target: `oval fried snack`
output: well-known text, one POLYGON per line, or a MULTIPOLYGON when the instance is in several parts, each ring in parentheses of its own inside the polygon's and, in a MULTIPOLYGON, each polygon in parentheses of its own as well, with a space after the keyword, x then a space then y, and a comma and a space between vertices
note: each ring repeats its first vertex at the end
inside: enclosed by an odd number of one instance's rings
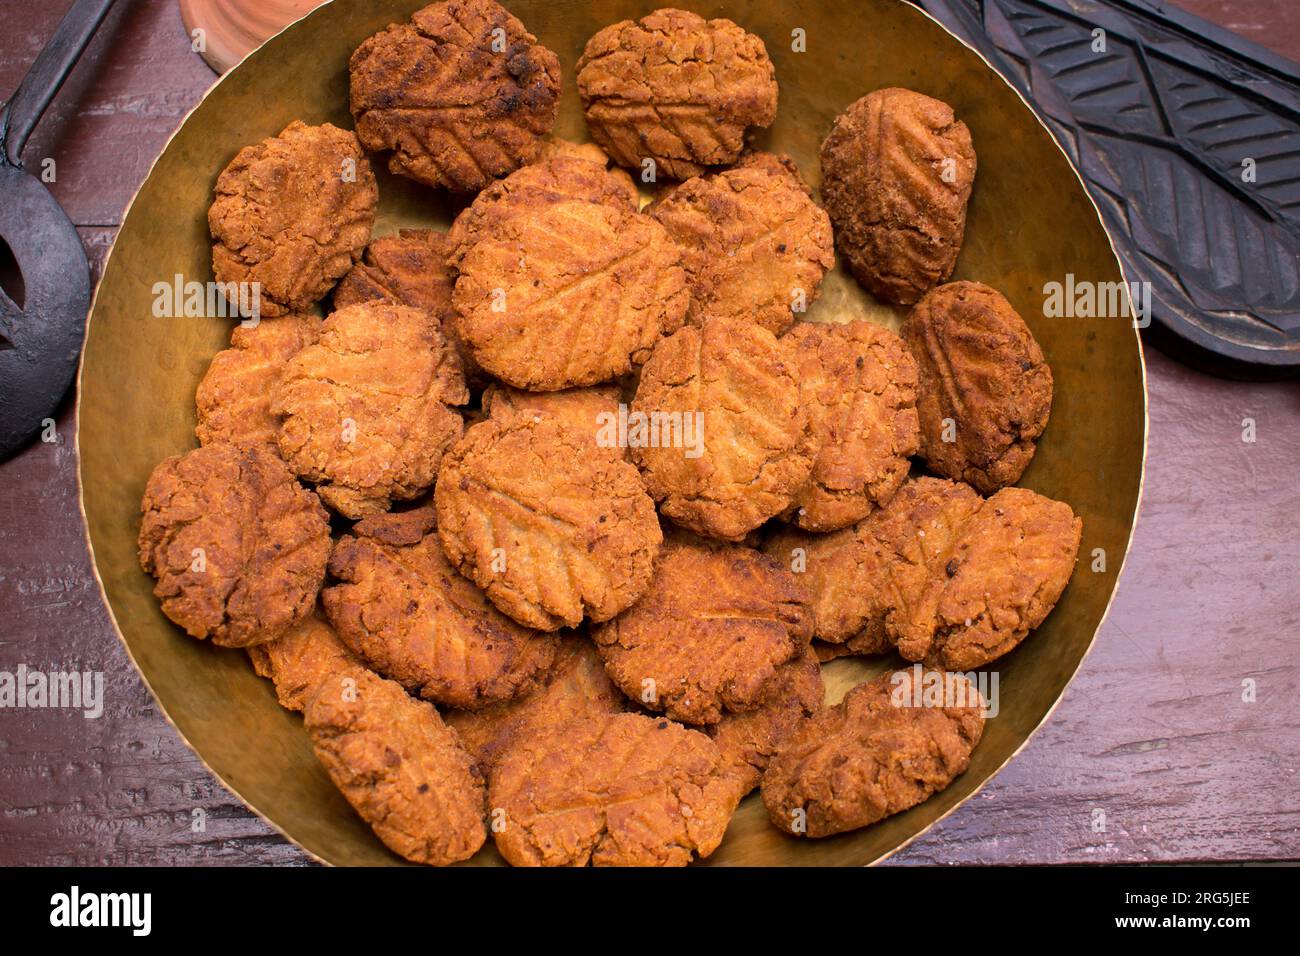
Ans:
POLYGON ((350 105, 360 140, 369 151, 391 150, 390 171, 426 184, 461 192, 474 192, 536 158, 557 117, 561 75, 558 57, 529 33, 521 22, 493 0, 446 0, 415 11, 409 23, 392 25, 361 43, 350 59, 350 105))
POLYGON ((654 507, 633 466, 612 456, 593 455, 583 440, 551 417, 488 420, 472 426, 445 458, 438 479, 436 503, 440 537, 450 562, 480 587, 501 611, 523 624, 548 631, 577 626, 586 616, 597 622, 607 620, 634 603, 649 585, 662 536, 654 507))
MULTIPOLYGON (((323 297, 360 257, 372 231, 378 197, 376 181, 355 134, 327 124, 313 127, 296 120, 275 137, 242 149, 219 176, 208 220, 213 241, 212 266, 217 283, 258 283, 260 317, 273 317, 304 310, 323 297)), ((228 289, 224 294, 246 314, 251 288, 243 295, 228 289)))
POLYGON ((800 322, 785 337, 797 352, 804 403, 809 410, 817 453, 810 476, 795 496, 786 518, 801 528, 816 531, 833 531, 858 521, 891 498, 908 475, 911 457, 918 449, 918 420, 916 406, 917 367, 897 335, 870 322, 856 321, 843 324, 800 322))
POLYGON ((646 210, 663 225, 682 250, 692 300, 687 320, 697 325, 711 318, 743 319, 757 323, 777 335, 785 331, 795 319, 795 311, 803 311, 819 297, 822 278, 835 264, 830 218, 812 199, 796 176, 775 157, 768 161, 752 159, 742 167, 687 180, 646 210))
POLYGON ((485 789, 481 776, 453 730, 444 724, 432 704, 411 699, 398 684, 364 670, 360 675, 336 674, 325 681, 307 704, 303 718, 318 759, 349 803, 390 849, 411 862, 443 866, 470 857, 485 843, 485 789))
POLYGON ((767 699, 755 709, 744 713, 728 713, 707 729, 722 755, 722 774, 735 780, 743 797, 758 786, 763 772, 784 741, 797 729, 802 721, 822 711, 825 694, 820 665, 811 647, 805 647, 798 656, 778 669, 767 699))
POLYGON ((726 19, 706 20, 694 13, 673 9, 659 9, 635 22, 628 20, 608 26, 590 38, 577 65, 577 84, 591 137, 620 165, 635 169, 651 158, 666 177, 683 181, 704 171, 705 166, 731 164, 741 155, 746 128, 771 126, 776 114, 778 92, 774 69, 761 39, 726 19))
POLYGON ((796 577, 765 556, 749 548, 669 541, 662 549, 651 587, 634 607, 591 632, 611 678, 623 692, 646 707, 684 722, 698 724, 716 723, 726 711, 750 711, 768 698, 779 667, 805 650, 811 636, 812 619, 807 607, 808 597, 796 577))
POLYGON ((682 326, 689 298, 679 252, 658 222, 637 213, 587 201, 569 200, 542 206, 531 214, 506 217, 491 234, 474 245, 462 261, 453 296, 460 335, 481 367, 509 384, 534 391, 548 391, 609 381, 642 364, 659 337, 682 326))
POLYGON ((496 846, 508 862, 516 866, 685 866, 694 857, 707 857, 719 845, 740 796, 734 783, 718 775, 721 756, 709 737, 666 720, 627 713, 577 718, 521 740, 504 752, 492 773, 487 800, 493 814, 503 813, 503 826, 493 829, 496 846))
POLYGON ((951 275, 964 237, 966 210, 976 170, 976 158, 969 131, 945 103, 906 89, 892 88, 874 91, 850 105, 838 116, 821 150, 823 200, 835 228, 836 244, 855 277, 876 297, 897 304, 913 304, 928 290, 951 275))
POLYGON ((1043 497, 1027 489, 1005 488, 990 497, 965 525, 943 564, 942 573, 929 577, 919 605, 923 613, 912 617, 898 639, 899 652, 908 660, 924 660, 928 666, 965 671, 982 667, 1012 650, 1046 618, 1059 599, 1073 573, 1081 537, 1082 522, 1065 503, 1043 497))
POLYGON ((323 682, 337 673, 356 678, 365 668, 340 640, 331 626, 319 613, 313 613, 296 624, 284 635, 271 641, 248 647, 247 652, 257 675, 272 680, 279 704, 290 711, 302 711, 323 682))
POLYGON ((327 318, 320 340, 293 356, 271 395, 270 408, 279 421, 278 447, 292 471, 312 483, 325 503, 347 517, 358 518, 387 511, 393 500, 413 500, 432 485, 444 452, 463 432, 463 419, 449 406, 466 403, 468 394, 459 360, 440 332, 437 318, 427 312, 379 301, 345 307, 327 318))
POLYGON ((448 233, 447 261, 452 268, 459 269, 464 257, 476 243, 495 234, 504 222, 515 216, 532 214, 549 205, 567 200, 580 200, 634 213, 638 210, 639 199, 635 186, 625 173, 608 171, 604 165, 570 155, 562 155, 529 164, 483 190, 454 220, 448 233))
POLYGON ((227 647, 244 647, 278 638, 311 613, 324 576, 330 545, 328 518, 316 496, 301 486, 269 445, 241 446, 217 442, 165 460, 154 468, 145 488, 138 542, 141 569, 158 579, 154 591, 165 615, 194 637, 227 647))
POLYGON ((887 574, 887 551, 870 532, 869 521, 826 534, 812 533, 793 528, 782 529, 767 539, 762 546, 763 552, 794 573, 809 593, 813 638, 848 653, 863 654, 882 654, 893 648, 885 630, 887 574))
POLYGON ((450 312, 453 278, 445 266, 449 244, 447 234, 431 229, 401 229, 397 233, 375 238, 365 249, 361 261, 343 277, 333 291, 332 302, 336 311, 350 305, 378 301, 421 309, 441 318, 450 312))
POLYGON ((801 400, 796 357, 792 349, 759 326, 739 320, 715 319, 699 327, 687 326, 658 344, 643 369, 631 410, 647 417, 649 434, 632 442, 632 456, 642 470, 647 489, 661 505, 663 514, 678 524, 705 536, 735 541, 787 508, 810 474, 815 453, 808 412, 801 400))
POLYGON ((235 328, 231 336, 231 347, 217 352, 196 391, 197 423, 195 433, 201 445, 222 442, 249 445, 275 442, 278 421, 270 412, 270 392, 289 361, 299 350, 319 340, 323 322, 318 316, 294 314, 235 328))
POLYGON ((341 583, 324 588, 321 599, 329 619, 347 645, 377 672, 400 683, 407 691, 443 705, 471 709, 510 699, 531 689, 552 663, 556 649, 556 639, 520 625, 499 612, 472 583, 457 573, 447 561, 436 533, 431 507, 398 514, 381 515, 363 520, 338 541, 330 558, 329 573, 341 583))
POLYGON ((530 739, 550 728, 577 717, 620 713, 629 709, 629 702, 610 680, 592 642, 584 635, 559 636, 555 660, 537 687, 509 701, 493 704, 477 710, 448 710, 443 715, 445 721, 457 731, 464 745, 488 776, 500 754, 515 741, 530 739))
POLYGON ((962 281, 939 286, 918 302, 903 325, 902 334, 920 370, 917 406, 920 417, 920 451, 929 468, 941 476, 968 482, 985 495, 1018 481, 1035 453, 1036 442, 1047 426, 1053 394, 1053 378, 1042 352, 1023 319, 999 292, 981 283, 962 281))
POLYGON ((789 834, 817 838, 861 828, 916 805, 943 789, 968 768, 971 753, 982 735, 984 702, 973 685, 961 675, 927 672, 921 682, 934 681, 945 691, 939 706, 930 706, 913 686, 917 679, 915 671, 900 671, 854 687, 839 703, 802 724, 784 743, 762 777, 762 797, 772 823, 789 834))

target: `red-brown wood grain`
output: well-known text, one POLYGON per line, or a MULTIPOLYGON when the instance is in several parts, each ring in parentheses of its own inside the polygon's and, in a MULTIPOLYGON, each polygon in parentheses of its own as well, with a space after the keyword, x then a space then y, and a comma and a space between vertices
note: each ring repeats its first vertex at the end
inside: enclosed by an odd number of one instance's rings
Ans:
MULTIPOLYGON (((1057 863, 1300 859, 1300 481, 1300 387, 1296 383, 1240 384, 1207 377, 1148 349, 1151 433, 1143 511, 1118 596, 1093 650, 1056 712, 1024 751, 975 798, 892 860, 899 863, 1057 863), (1255 419, 1256 442, 1241 440, 1245 418, 1255 419), (1246 678, 1258 686, 1254 704, 1241 700, 1246 678), (1096 810, 1105 812, 1106 832, 1093 832, 1096 810)), ((159 713, 113 633, 95 588, 77 507, 70 402, 64 401, 55 444, 36 443, 0 468, 0 671, 18 666, 104 672, 106 712, 96 721, 62 710, 0 710, 0 864, 99 864, 307 863, 307 857, 247 810, 211 776, 159 713), (206 812, 206 832, 190 832, 193 809, 206 812)), ((103 260, 126 204, 171 131, 215 77, 190 48, 172 0, 120 2, 28 145, 29 165, 48 155, 58 162, 54 193, 77 224, 96 267, 103 260)), ((1300 61, 1300 32, 1290 0, 1186 0, 1181 4, 1300 61)), ((68 4, 0 0, 0 94, 11 92, 68 4)))

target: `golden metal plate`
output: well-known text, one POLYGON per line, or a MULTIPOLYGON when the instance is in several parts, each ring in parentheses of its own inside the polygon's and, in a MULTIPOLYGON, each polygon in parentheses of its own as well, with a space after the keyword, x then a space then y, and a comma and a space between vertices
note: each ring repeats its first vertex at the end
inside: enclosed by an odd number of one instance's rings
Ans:
MULTIPOLYGON (((792 154, 807 177, 818 180, 818 147, 838 111, 871 89, 901 85, 948 101, 970 127, 980 162, 956 278, 978 279, 1001 290, 1026 319, 1051 363, 1057 385, 1051 423, 1022 485, 1070 503, 1085 522, 1080 564, 1059 606, 1037 633, 999 663, 1000 714, 990 721, 968 771, 934 799, 867 829, 820 841, 794 840, 770 827, 757 794, 743 802, 711 864, 861 864, 873 862, 904 845, 969 797, 1017 752, 1054 707, 1089 648, 1110 601, 1133 528, 1143 473, 1146 425, 1144 365, 1136 332, 1129 318, 1045 318, 1043 286, 1053 281, 1122 281, 1119 265, 1095 208, 1063 153, 1017 94, 980 58, 917 8, 892 0, 853 3, 752 1, 685 5, 707 16, 727 16, 766 40, 780 83, 779 117, 758 145, 792 154), (791 49, 795 30, 804 30, 806 53, 791 49), (1097 548, 1105 554, 1105 571, 1092 570, 1097 548)), ((230 321, 216 318, 155 318, 151 311, 154 282, 211 278, 207 214, 216 177, 240 147, 275 134, 293 119, 352 127, 348 109, 348 56, 363 39, 421 6, 420 0, 340 1, 321 7, 267 42, 219 82, 171 138, 126 215, 92 307, 81 373, 77 441, 88 538, 108 606, 126 646, 169 719, 210 768, 246 803, 314 856, 337 865, 400 863, 353 813, 314 759, 298 717, 277 707, 269 684, 255 676, 242 652, 222 650, 187 637, 165 619, 135 558, 139 505, 146 478, 159 460, 194 446, 194 390, 212 355, 227 344, 230 321)), ((585 41, 602 26, 651 11, 651 2, 513 0, 507 4, 562 59, 566 81, 558 134, 587 138, 571 76, 585 41)), ((442 196, 381 171, 377 235, 410 225, 447 225, 449 208, 442 196)), ((809 316, 826 321, 864 315, 896 327, 898 313, 876 304, 838 269, 809 316)), ((826 668, 833 697, 888 664, 841 660, 826 668)), ((489 846, 472 863, 501 862, 489 846)))

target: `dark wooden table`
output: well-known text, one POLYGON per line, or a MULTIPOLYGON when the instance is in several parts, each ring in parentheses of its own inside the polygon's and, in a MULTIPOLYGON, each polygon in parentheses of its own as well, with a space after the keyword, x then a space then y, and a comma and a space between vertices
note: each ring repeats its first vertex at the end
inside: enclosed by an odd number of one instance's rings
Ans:
MULTIPOLYGON (((899 863, 1053 863, 1300 860, 1300 384, 1237 384, 1199 374, 1148 348, 1151 432, 1145 495, 1136 536, 1110 617, 1059 708, 1022 754, 966 805, 892 860, 899 863), (1255 420, 1256 442, 1243 442, 1243 418, 1255 420), (1106 832, 1094 832, 1095 810, 1105 812, 1106 832), (1257 687, 1254 703, 1242 700, 1246 681, 1257 687)), ((70 400, 59 415, 57 444, 35 444, 0 468, 0 671, 28 668, 103 671, 107 701, 102 719, 60 710, 0 710, 0 864, 303 864, 308 858, 250 812, 208 773, 161 716, 111 629, 94 584, 78 512, 70 400), (191 811, 199 806, 208 814, 205 834, 190 833, 191 811)), ((55 194, 78 227, 97 269, 130 198, 166 139, 214 78, 190 48, 173 0, 122 0, 28 145, 27 159, 56 158, 55 194)), ((1300 62, 1300 30, 1292 0, 1183 0, 1182 5, 1300 62)), ((0 96, 10 93, 69 3, 0 0, 0 96)))

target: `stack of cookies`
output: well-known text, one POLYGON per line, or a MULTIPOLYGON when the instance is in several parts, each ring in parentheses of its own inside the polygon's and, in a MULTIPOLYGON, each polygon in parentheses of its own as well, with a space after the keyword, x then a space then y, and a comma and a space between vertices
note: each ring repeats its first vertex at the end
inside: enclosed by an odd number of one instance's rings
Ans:
POLYGON ((966 770, 987 710, 969 675, 1011 651, 1052 611, 1074 569, 1082 525, 1069 506, 1017 487, 1051 412, 1052 372, 1026 324, 999 292, 954 274, 977 163, 969 132, 946 104, 904 89, 877 90, 845 108, 822 144, 821 200, 789 158, 752 148, 753 135, 777 118, 778 81, 762 40, 730 21, 669 9, 607 27, 589 40, 574 73, 592 144, 552 138, 561 87, 560 60, 494 0, 444 0, 364 41, 351 58, 352 131, 295 122, 277 136, 241 150, 218 178, 209 217, 217 282, 258 284, 261 319, 240 324, 197 388, 197 449, 161 462, 145 487, 139 556, 167 616, 194 637, 246 651, 285 707, 298 712, 329 776, 386 845, 408 860, 438 865, 469 859, 490 839, 512 865, 683 865, 718 848, 737 803, 758 787, 774 826, 796 837, 820 837, 864 826, 922 802, 966 770), (378 193, 368 154, 386 152, 391 172, 452 194, 463 208, 448 231, 408 229, 372 239, 378 193), (878 301, 911 307, 900 335, 868 321, 808 321, 836 255, 878 301), (909 665, 827 703, 821 664, 842 655, 896 655, 909 665))

